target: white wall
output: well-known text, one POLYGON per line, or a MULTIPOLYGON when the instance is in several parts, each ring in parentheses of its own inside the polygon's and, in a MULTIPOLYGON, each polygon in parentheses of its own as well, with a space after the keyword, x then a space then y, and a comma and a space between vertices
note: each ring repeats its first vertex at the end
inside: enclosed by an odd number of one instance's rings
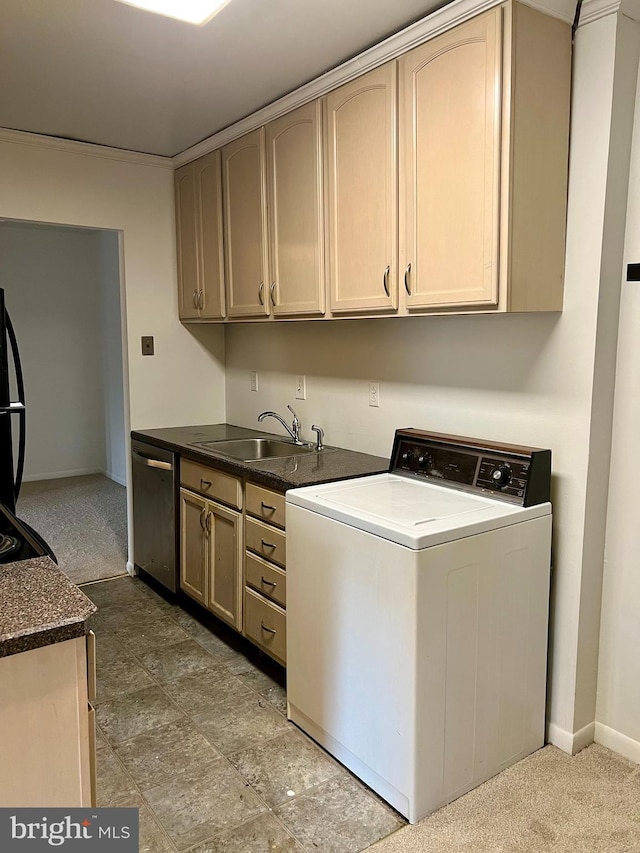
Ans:
POLYGON ((224 331, 215 325, 190 332, 178 320, 173 189, 173 171, 168 167, 135 163, 100 155, 100 148, 80 145, 57 149, 25 141, 25 135, 17 133, 15 143, 0 137, 0 217, 110 229, 122 232, 124 302, 127 326, 128 399, 131 429, 224 421, 224 331), (155 335, 155 357, 142 357, 140 342, 141 335, 155 335))
POLYGON ((98 246, 99 257, 100 323, 100 336, 102 363, 101 379, 102 383, 104 420, 104 472, 111 478, 122 484, 126 484, 127 457, 126 448, 124 384, 122 318, 122 309, 120 295, 120 258, 118 233, 111 231, 84 231, 95 235, 98 246))
POLYGON ((0 286, 5 289, 6 302, 18 339, 25 382, 27 405, 27 437, 24 479, 37 479, 99 472, 105 468, 105 440, 99 281, 95 280, 100 261, 94 231, 4 222, 0 224, 0 286))
MULTIPOLYGON (((189 331, 178 320, 173 184, 173 172, 169 165, 155 165, 156 161, 130 162, 128 156, 101 152, 99 148, 78 144, 42 145, 28 135, 3 133, 0 139, 0 217, 120 231, 122 299, 126 319, 125 372, 125 402, 126 430, 225 421, 224 382, 224 330, 215 326, 189 331), (155 357, 142 357, 140 342, 141 335, 155 335, 155 357)), ((129 554, 132 567, 132 512, 129 498, 129 554)))
MULTIPOLYGON (((596 393, 608 371, 611 381, 616 329, 609 323, 611 295, 601 277, 605 253, 609 267, 616 265, 616 246, 612 226, 624 222, 625 194, 617 200, 610 174, 610 150, 624 151, 625 124, 612 128, 612 113, 621 83, 615 76, 619 35, 617 16, 611 15, 580 28, 576 45, 564 312, 558 315, 454 317, 321 322, 272 326, 237 326, 227 329, 227 419, 234 424, 256 426, 259 412, 269 408, 286 415, 286 403, 292 403, 303 421, 305 437, 311 438, 311 422, 324 426, 326 443, 388 456, 395 428, 409 426, 551 448, 553 452, 554 552, 549 699, 550 739, 568 751, 575 751, 594 730, 596 667, 580 668, 581 657, 592 660, 588 639, 598 632, 599 602, 598 571, 601 579, 605 519, 599 483, 595 482, 599 458, 608 458, 610 437, 605 412, 592 435, 592 421, 597 418, 596 393), (294 401, 294 376, 299 373, 307 376, 307 401, 294 401), (368 407, 368 381, 380 381, 380 409, 368 407), (259 371, 259 392, 250 392, 249 370, 259 371), (584 579, 598 600, 582 600, 584 579), (589 503, 588 485, 600 493, 589 503)), ((637 26, 627 18, 621 28, 637 26)), ((624 178, 624 158, 618 166, 624 178)), ((279 431, 274 421, 267 428, 279 431)))
MULTIPOLYGON (((596 739, 635 761, 640 761, 640 499, 637 487, 640 477, 640 457, 638 453, 640 430, 640 283, 624 282, 622 288, 614 412, 614 435, 611 467, 599 663, 596 739)), ((640 96, 636 108, 628 214, 625 244, 625 264, 640 262, 640 96)))

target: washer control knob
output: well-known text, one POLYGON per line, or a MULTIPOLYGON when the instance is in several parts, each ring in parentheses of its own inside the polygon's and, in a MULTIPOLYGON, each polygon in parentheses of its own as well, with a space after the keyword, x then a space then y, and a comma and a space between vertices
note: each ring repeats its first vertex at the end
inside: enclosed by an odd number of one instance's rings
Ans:
POLYGON ((422 453, 418 459, 418 466, 420 470, 425 471, 428 467, 430 463, 430 456, 426 453, 422 453))
POLYGON ((504 465, 500 465, 495 468, 492 473, 492 479, 495 485, 500 488, 507 486, 511 479, 511 467, 505 464, 504 465))

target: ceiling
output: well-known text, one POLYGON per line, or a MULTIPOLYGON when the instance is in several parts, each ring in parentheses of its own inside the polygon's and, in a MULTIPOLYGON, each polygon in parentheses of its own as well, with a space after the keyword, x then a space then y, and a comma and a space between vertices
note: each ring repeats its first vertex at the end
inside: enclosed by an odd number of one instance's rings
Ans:
POLYGON ((444 4, 438 0, 233 0, 203 28, 158 16, 112 0, 0 0, 0 127, 84 141, 152 154, 172 156, 304 84, 444 4))

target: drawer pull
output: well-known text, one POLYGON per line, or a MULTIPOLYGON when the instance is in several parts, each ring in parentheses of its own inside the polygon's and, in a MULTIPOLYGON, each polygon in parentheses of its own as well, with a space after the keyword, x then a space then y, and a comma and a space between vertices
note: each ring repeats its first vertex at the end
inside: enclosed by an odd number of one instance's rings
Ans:
POLYGON ((268 628, 270 627, 265 626, 263 622, 261 620, 261 630, 265 632, 274 635, 277 633, 276 629, 268 628))
POLYGON ((200 482, 202 488, 208 488, 212 485, 211 481, 203 479, 201 479, 200 482))
POLYGON ((261 506, 262 510, 266 510, 274 512, 276 511, 276 507, 272 505, 269 505, 261 501, 261 506))
POLYGON ((200 516, 200 525, 203 531, 204 529, 205 531, 205 519, 206 513, 207 511, 205 506, 201 511, 200 516))
POLYGON ((267 585, 274 588, 277 586, 277 583, 266 579, 262 576, 261 578, 261 582, 263 585, 267 585))
POLYGON ((261 539, 261 544, 263 548, 267 548, 274 549, 277 547, 276 545, 268 542, 263 539, 261 539))

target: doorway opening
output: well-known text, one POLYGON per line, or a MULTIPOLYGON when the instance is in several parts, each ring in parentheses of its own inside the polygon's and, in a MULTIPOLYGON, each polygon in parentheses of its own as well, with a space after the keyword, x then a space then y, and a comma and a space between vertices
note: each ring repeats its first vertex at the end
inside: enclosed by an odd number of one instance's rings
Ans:
POLYGON ((61 570, 76 584, 126 574, 127 554, 127 479, 124 310, 121 292, 120 232, 13 220, 0 221, 0 282, 18 341, 26 392, 26 449, 23 484, 17 501, 17 515, 39 532, 54 550, 61 570))

